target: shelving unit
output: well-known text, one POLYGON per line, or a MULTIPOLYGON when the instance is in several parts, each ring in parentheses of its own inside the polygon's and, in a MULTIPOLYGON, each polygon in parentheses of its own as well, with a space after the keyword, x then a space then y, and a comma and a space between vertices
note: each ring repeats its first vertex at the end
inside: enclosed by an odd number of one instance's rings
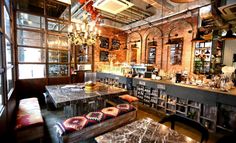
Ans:
POLYGON ((194 67, 194 73, 198 73, 202 74, 209 73, 210 71, 210 66, 212 51, 212 41, 208 41, 206 42, 197 42, 195 46, 195 50, 194 67))
POLYGON ((217 127, 218 128, 224 129, 224 125, 218 125, 216 124, 217 112, 217 107, 215 106, 203 104, 198 102, 187 99, 171 96, 166 94, 165 90, 160 88, 151 88, 150 90, 144 85, 140 85, 138 84, 135 91, 134 90, 134 95, 138 97, 140 102, 146 105, 156 109, 161 112, 167 114, 177 114, 186 118, 189 118, 194 120, 202 124, 203 126, 207 127, 210 132, 215 132, 217 127))
POLYGON ((187 116, 187 105, 188 101, 185 99, 177 98, 176 107, 176 114, 183 116, 187 116))

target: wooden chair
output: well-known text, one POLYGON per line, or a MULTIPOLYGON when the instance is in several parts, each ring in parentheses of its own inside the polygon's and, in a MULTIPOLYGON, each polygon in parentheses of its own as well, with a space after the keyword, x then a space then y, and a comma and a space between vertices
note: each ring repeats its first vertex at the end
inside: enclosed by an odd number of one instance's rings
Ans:
POLYGON ((169 115, 164 117, 161 121, 158 122, 164 124, 162 123, 170 122, 171 124, 171 129, 174 129, 175 127, 175 122, 178 122, 188 126, 200 132, 201 134, 201 143, 206 142, 208 141, 209 135, 208 129, 198 122, 195 121, 191 119, 187 118, 174 114, 173 115, 169 115))

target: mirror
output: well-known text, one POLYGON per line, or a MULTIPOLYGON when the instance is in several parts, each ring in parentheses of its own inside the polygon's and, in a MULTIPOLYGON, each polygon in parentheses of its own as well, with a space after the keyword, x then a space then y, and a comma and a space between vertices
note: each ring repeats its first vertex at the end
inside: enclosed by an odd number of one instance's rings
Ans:
POLYGON ((128 36, 128 40, 127 44, 128 48, 127 57, 126 61, 129 63, 138 64, 142 63, 141 62, 141 55, 142 43, 142 39, 141 34, 137 32, 132 32, 134 33, 130 33, 128 36))

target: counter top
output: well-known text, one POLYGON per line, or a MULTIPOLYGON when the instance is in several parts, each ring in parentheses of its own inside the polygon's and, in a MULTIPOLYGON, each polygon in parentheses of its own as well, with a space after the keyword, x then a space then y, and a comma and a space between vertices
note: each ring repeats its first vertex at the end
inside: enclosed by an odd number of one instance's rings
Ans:
POLYGON ((196 141, 191 138, 181 134, 174 130, 164 125, 154 121, 150 118, 146 118, 136 121, 124 126, 110 132, 104 134, 95 138, 95 140, 99 143, 144 143, 151 142, 162 143, 160 142, 172 143, 176 142, 177 143, 197 143, 197 141, 196 141))
POLYGON ((169 80, 155 80, 147 78, 133 78, 136 79, 145 81, 154 82, 159 84, 172 85, 179 86, 189 88, 200 90, 212 92, 223 94, 231 95, 236 96, 236 88, 234 88, 228 91, 222 91, 219 89, 215 89, 217 88, 213 89, 205 86, 197 86, 188 84, 178 83, 174 83, 169 80))

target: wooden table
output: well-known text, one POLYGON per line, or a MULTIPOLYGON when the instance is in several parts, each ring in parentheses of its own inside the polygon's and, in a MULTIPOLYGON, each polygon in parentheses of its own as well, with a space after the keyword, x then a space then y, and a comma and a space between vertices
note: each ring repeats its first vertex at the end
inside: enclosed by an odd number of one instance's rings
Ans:
POLYGON ((154 121, 150 118, 145 118, 140 120, 136 121, 112 131, 97 137, 94 139, 99 143, 155 143, 196 143, 198 142, 194 140, 189 137, 186 136, 181 134, 174 130, 164 125, 154 121))
POLYGON ((63 107, 67 117, 69 117, 83 114, 87 112, 98 110, 99 108, 103 108, 105 105, 105 100, 120 95, 125 94, 128 92, 127 90, 111 86, 98 82, 97 82, 95 87, 92 91, 88 92, 87 93, 84 89, 84 83, 71 84, 63 85, 54 85, 46 86, 46 90, 51 100, 56 108, 60 108, 63 107))

